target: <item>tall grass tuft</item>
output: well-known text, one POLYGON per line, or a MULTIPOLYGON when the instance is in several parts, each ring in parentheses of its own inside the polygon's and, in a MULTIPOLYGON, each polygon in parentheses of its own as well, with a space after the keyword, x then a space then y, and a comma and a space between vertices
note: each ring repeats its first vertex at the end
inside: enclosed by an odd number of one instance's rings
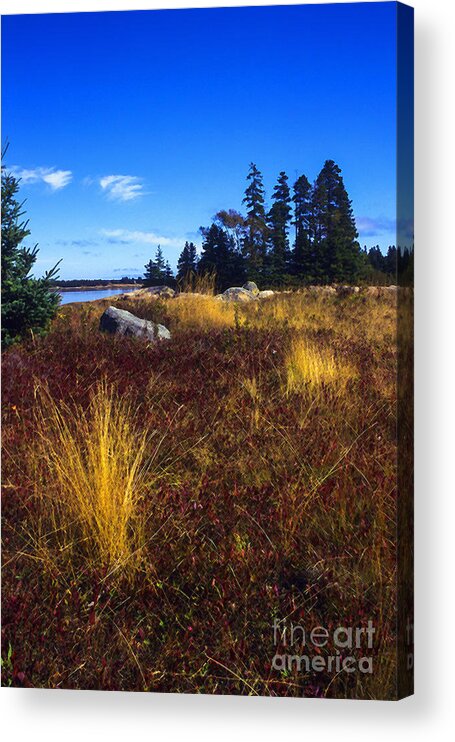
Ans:
POLYGON ((216 270, 208 271, 201 274, 190 270, 179 282, 179 288, 182 293, 189 293, 213 296, 216 292, 216 270))
POLYGON ((130 573, 138 567, 141 559, 141 546, 144 542, 145 517, 140 506, 147 483, 148 475, 146 463, 147 435, 139 429, 133 412, 128 402, 118 398, 105 382, 100 382, 93 392, 87 410, 54 400, 43 390, 37 392, 38 410, 37 414, 40 431, 39 452, 48 486, 43 487, 41 498, 46 498, 45 512, 51 515, 51 521, 62 550, 83 549, 85 557, 94 567, 130 573))
POLYGON ((299 338, 293 342, 285 362, 286 368, 286 393, 300 392, 306 389, 313 391, 326 386, 337 392, 342 392, 349 381, 356 377, 355 368, 349 364, 338 361, 330 351, 324 347, 319 348, 304 338, 299 338))
POLYGON ((233 327, 235 322, 235 308, 234 304, 217 300, 214 296, 200 296, 189 294, 179 294, 169 307, 169 312, 180 327, 195 328, 202 330, 210 328, 218 328, 233 327))

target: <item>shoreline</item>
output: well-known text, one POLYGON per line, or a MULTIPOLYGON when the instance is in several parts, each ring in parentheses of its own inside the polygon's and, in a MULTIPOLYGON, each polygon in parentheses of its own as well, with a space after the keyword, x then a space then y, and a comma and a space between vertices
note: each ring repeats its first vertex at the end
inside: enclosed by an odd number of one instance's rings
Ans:
POLYGON ((106 289, 120 289, 141 288, 141 284, 130 284, 112 283, 107 284, 99 284, 91 286, 58 287, 54 286, 50 289, 53 291, 58 293, 80 291, 97 291, 106 289))

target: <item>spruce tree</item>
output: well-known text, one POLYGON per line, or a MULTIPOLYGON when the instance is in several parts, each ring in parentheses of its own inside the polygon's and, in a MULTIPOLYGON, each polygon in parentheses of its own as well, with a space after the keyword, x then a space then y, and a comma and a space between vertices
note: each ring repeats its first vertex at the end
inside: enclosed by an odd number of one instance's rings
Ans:
POLYGON ((333 160, 327 160, 317 178, 312 195, 312 215, 314 235, 314 249, 315 265, 318 279, 323 282, 344 281, 351 282, 357 279, 362 262, 360 247, 357 241, 357 232, 351 204, 343 182, 340 169, 333 160))
POLYGON ((193 242, 186 241, 183 249, 179 257, 177 265, 177 280, 181 280, 190 274, 196 272, 197 268, 197 257, 196 248, 193 242))
POLYGON ((368 260, 371 265, 375 270, 383 272, 385 271, 385 257, 382 253, 380 249, 379 245, 372 247, 368 252, 368 260))
POLYGON ((287 271, 289 260, 289 241, 288 236, 291 211, 290 205, 291 201, 290 191, 288 183, 288 177, 284 171, 281 171, 274 189, 272 197, 274 202, 271 207, 268 217, 269 225, 269 234, 271 253, 271 263, 273 278, 278 279, 284 275, 287 271))
POLYGON ((396 246, 388 246, 387 254, 384 259, 384 272, 391 276, 396 277, 397 273, 398 252, 396 246))
POLYGON ((164 276, 166 267, 164 258, 162 250, 160 245, 158 245, 156 252, 155 259, 155 263, 157 267, 159 272, 164 276))
POLYGON ((244 216, 239 212, 233 209, 221 210, 214 216, 214 222, 218 224, 222 227, 234 238, 236 245, 236 249, 240 252, 242 248, 243 241, 246 234, 246 221, 244 216))
POLYGON ((171 268, 169 261, 166 260, 165 265, 164 272, 164 276, 166 283, 167 286, 173 286, 175 282, 175 279, 174 274, 171 268))
POLYGON ((294 214, 295 240, 292 256, 292 272, 309 283, 314 280, 315 258, 313 247, 311 227, 311 206, 312 186, 305 175, 301 175, 294 184, 293 189, 294 214))
POLYGON ((216 286, 218 290, 222 291, 234 285, 243 283, 245 279, 244 262, 243 258, 235 248, 235 242, 232 236, 213 222, 209 228, 201 228, 201 232, 203 236, 203 241, 202 250, 198 265, 198 271, 200 274, 209 273, 216 273, 216 286))
MULTIPOLYGON (((57 265, 41 278, 30 277, 30 273, 37 258, 38 248, 36 244, 32 249, 21 244, 30 234, 27 221, 22 220, 24 203, 17 200, 19 182, 11 173, 7 172, 2 161, 1 170, 1 249, 2 307, 1 311, 2 323, 2 347, 7 347, 25 337, 32 332, 41 334, 47 330, 50 322, 55 315, 59 304, 59 294, 51 290, 52 283, 57 277, 57 265)), ((2 160, 7 151, 7 145, 2 152, 2 160)))
POLYGON ((246 206, 247 214, 245 222, 246 232, 243 242, 243 251, 247 264, 250 278, 258 278, 266 257, 268 228, 267 230, 265 207, 265 194, 262 175, 255 164, 251 162, 249 172, 247 176, 249 183, 246 189, 243 202, 246 206))
POLYGON ((160 244, 158 245, 154 260, 150 259, 145 266, 145 272, 143 282, 143 286, 154 286, 165 285, 171 280, 173 280, 173 275, 171 270, 169 264, 165 262, 160 244))

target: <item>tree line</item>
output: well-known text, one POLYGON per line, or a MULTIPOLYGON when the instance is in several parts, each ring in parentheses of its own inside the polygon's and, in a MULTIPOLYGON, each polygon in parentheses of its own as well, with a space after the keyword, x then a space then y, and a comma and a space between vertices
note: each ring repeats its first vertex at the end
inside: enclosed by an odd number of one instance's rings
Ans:
MULTIPOLYGON (((351 204, 339 168, 333 160, 327 160, 313 185, 301 174, 290 189, 288 175, 281 171, 271 197, 271 206, 267 209, 262 174, 254 163, 250 164, 244 199, 244 213, 231 209, 218 211, 209 227, 199 228, 203 239, 200 256, 193 242, 186 242, 179 257, 175 276, 159 245, 154 259, 148 261, 143 279, 120 278, 121 283, 140 281, 145 285, 182 284, 190 274, 215 275, 218 290, 244 283, 247 279, 256 281, 262 288, 338 282, 351 283, 363 281, 374 283, 396 282, 397 269, 401 282, 406 283, 406 275, 412 276, 413 250, 401 250, 392 245, 385 256, 377 245, 368 251, 360 248, 351 204)), ((89 279, 63 281, 58 278, 58 264, 41 278, 33 278, 30 274, 37 257, 38 247, 28 248, 23 243, 30 234, 22 202, 18 199, 19 181, 3 166, 7 145, 2 150, 1 182, 2 310, 2 347, 6 347, 31 333, 45 332, 57 310, 60 300, 55 286, 94 285, 89 279)))
POLYGON ((232 209, 220 210, 208 227, 199 227, 202 238, 202 250, 199 256, 193 242, 186 242, 178 260, 176 277, 174 277, 159 248, 156 257, 146 265, 145 284, 181 283, 187 275, 197 273, 214 273, 219 291, 233 285, 240 285, 247 279, 255 281, 263 287, 295 286, 308 284, 353 283, 370 280, 385 282, 396 275, 397 251, 395 246, 390 246, 387 255, 383 255, 379 247, 361 250, 351 203, 338 165, 332 160, 327 159, 313 185, 305 175, 300 175, 291 187, 286 172, 280 172, 271 197, 271 205, 267 207, 262 174, 254 162, 250 164, 243 203, 244 213, 232 209))

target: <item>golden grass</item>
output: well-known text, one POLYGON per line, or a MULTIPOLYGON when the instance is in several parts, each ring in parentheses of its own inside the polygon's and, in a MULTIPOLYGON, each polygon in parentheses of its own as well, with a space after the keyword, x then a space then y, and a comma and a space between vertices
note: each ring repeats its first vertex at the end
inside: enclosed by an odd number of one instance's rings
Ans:
POLYGON ((44 391, 37 391, 38 413, 40 429, 39 453, 49 487, 40 497, 46 498, 46 512, 51 514, 51 520, 62 550, 70 550, 78 544, 95 567, 130 572, 139 566, 144 535, 145 518, 139 506, 148 480, 146 461, 147 435, 138 428, 129 404, 116 397, 112 389, 102 382, 95 388, 87 412, 79 407, 55 401, 44 391))
POLYGON ((235 318, 235 308, 233 303, 220 301, 209 295, 195 295, 188 293, 179 295, 169 303, 168 308, 176 322, 181 326, 190 327, 201 329, 230 327, 234 326, 235 318))
POLYGON ((313 390, 323 387, 328 386, 338 392, 343 392, 348 382, 357 376, 355 369, 349 364, 338 361, 330 351, 324 347, 319 348, 304 338, 299 338, 293 342, 285 361, 286 375, 286 389, 288 393, 300 392, 306 389, 313 390))
MULTIPOLYGON (((291 328, 299 332, 312 332, 329 331, 347 343, 361 340, 378 348, 383 344, 389 348, 396 344, 396 297, 392 295, 371 296, 366 290, 357 295, 340 300, 336 295, 315 294, 308 290, 277 293, 268 299, 248 302, 224 302, 211 294, 210 278, 202 277, 200 285, 196 282, 185 284, 185 290, 172 299, 166 299, 164 303, 157 302, 157 298, 145 295, 140 297, 146 317, 166 324, 172 332, 176 328, 190 328, 206 330, 246 326, 263 329, 291 328)), ((141 309, 128 307, 132 312, 141 314, 141 309)), ((100 304, 99 311, 105 306, 100 304)))

